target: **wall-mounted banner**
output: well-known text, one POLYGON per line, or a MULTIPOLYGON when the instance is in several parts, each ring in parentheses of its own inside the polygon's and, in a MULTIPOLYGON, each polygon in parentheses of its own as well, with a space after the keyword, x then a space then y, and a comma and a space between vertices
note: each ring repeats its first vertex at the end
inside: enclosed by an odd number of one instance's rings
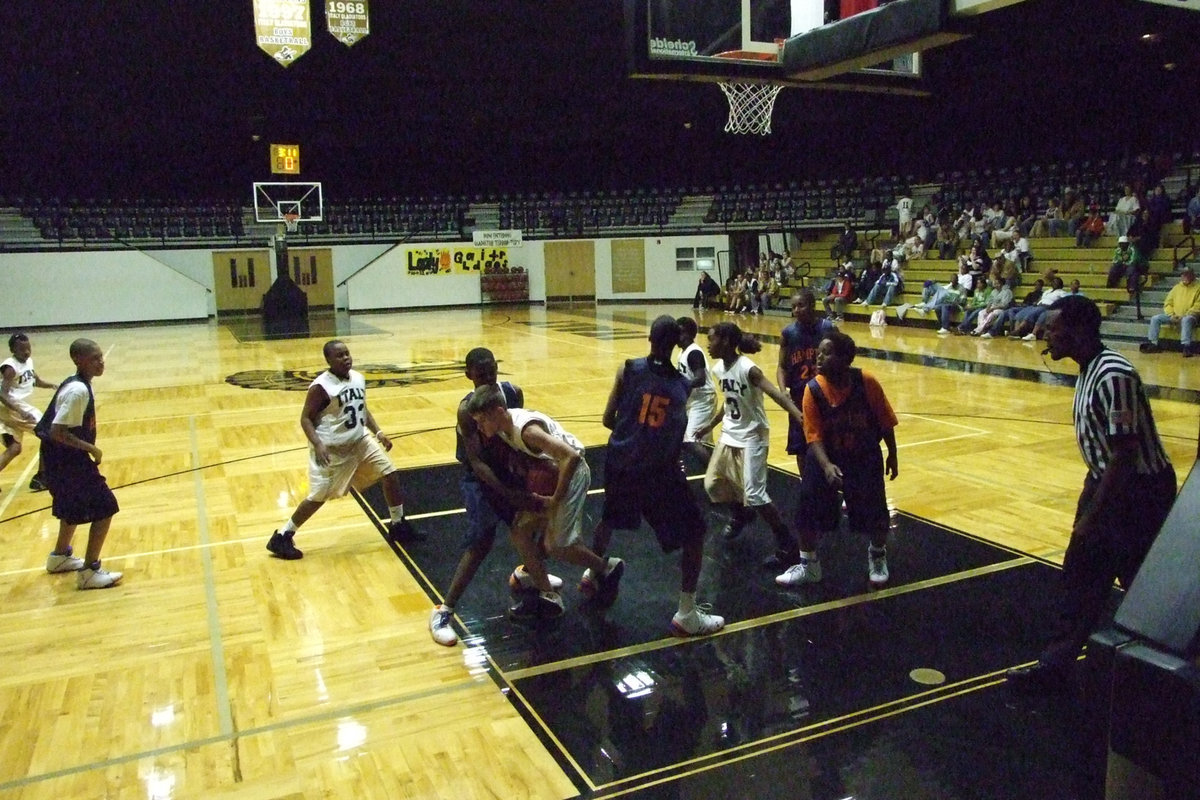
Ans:
POLYGON ((510 268, 507 251, 502 248, 481 248, 465 247, 443 248, 413 248, 407 252, 407 271, 409 275, 433 275, 499 273, 508 272, 510 268))
POLYGON ((325 13, 328 31, 335 38, 347 46, 352 46, 370 33, 368 0, 354 0, 346 3, 342 0, 326 0, 325 13))
POLYGON ((257 46, 286 68, 311 49, 311 32, 310 13, 308 0, 254 0, 253 5, 257 46))
POLYGON ((473 231, 473 244, 478 247, 519 247, 523 245, 523 232, 519 229, 511 230, 492 230, 488 231, 478 230, 473 231))

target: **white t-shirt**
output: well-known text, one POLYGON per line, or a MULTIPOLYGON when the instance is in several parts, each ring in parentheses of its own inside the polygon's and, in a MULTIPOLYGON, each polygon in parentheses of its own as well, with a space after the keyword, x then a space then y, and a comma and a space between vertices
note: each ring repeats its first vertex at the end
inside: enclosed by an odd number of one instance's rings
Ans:
POLYGON ((900 223, 906 223, 912 220, 912 206, 913 202, 911 198, 907 197, 902 197, 897 202, 897 207, 900 223))
POLYGON ((319 439, 328 446, 335 447, 351 444, 366 435, 365 381, 362 374, 352 369, 344 380, 327 370, 317 377, 310 386, 320 386, 329 398, 329 402, 321 412, 317 421, 316 430, 319 439))
POLYGON ((89 390, 87 385, 81 381, 71 381, 59 390, 55 404, 55 413, 52 424, 61 425, 71 428, 82 425, 89 400, 89 390))
POLYGON ((531 456, 553 460, 547 453, 534 453, 525 442, 520 434, 529 424, 539 423, 553 437, 563 442, 580 454, 584 452, 584 447, 577 438, 565 430, 561 425, 544 413, 523 409, 508 409, 517 431, 515 436, 509 431, 500 431, 498 435, 512 448, 531 456))
MULTIPOLYGON (((696 373, 692 371, 688 364, 691 353, 699 352, 706 365, 708 361, 703 349, 694 342, 681 352, 678 363, 678 370, 684 378, 690 385, 696 378, 696 373)), ((711 402, 715 397, 715 389, 710 378, 699 386, 692 389, 690 393, 688 403, 707 401, 711 402)))
POLYGON ((720 442, 730 446, 743 447, 762 438, 770 430, 764 406, 762 390, 750 382, 749 373, 757 365, 744 355, 739 355, 732 365, 726 368, 723 359, 716 359, 711 369, 724 396, 725 404, 720 442))

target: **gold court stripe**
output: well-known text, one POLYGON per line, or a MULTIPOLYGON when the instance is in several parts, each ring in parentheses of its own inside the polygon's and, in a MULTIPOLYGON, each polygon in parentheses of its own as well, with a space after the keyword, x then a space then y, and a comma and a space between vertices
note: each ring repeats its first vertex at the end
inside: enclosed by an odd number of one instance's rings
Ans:
POLYGON ((730 624, 717 633, 706 637, 669 638, 515 670, 502 673, 507 680, 515 681, 638 654, 705 641, 717 636, 777 623, 836 609, 844 608, 936 587, 995 573, 1038 562, 1028 555, 1014 559, 900 586, 887 588, 730 624))

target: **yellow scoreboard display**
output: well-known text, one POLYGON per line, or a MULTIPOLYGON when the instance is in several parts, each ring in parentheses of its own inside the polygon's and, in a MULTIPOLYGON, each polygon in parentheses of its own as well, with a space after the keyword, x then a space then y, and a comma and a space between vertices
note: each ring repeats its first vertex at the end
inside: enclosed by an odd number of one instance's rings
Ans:
POLYGON ((285 174, 296 175, 300 174, 300 150, 299 145, 285 144, 271 144, 271 173, 276 174, 285 174))

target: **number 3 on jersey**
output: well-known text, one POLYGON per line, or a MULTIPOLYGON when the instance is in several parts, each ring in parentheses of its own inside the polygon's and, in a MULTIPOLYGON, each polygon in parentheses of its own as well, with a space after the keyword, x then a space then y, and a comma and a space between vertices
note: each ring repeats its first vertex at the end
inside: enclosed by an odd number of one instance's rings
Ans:
POLYGON ((647 393, 642 396, 642 402, 638 417, 638 422, 651 428, 659 428, 665 423, 671 398, 647 393))
POLYGON ((363 412, 365 404, 361 403, 357 405, 346 405, 345 410, 348 417, 344 424, 346 429, 351 429, 364 424, 364 416, 363 412))

